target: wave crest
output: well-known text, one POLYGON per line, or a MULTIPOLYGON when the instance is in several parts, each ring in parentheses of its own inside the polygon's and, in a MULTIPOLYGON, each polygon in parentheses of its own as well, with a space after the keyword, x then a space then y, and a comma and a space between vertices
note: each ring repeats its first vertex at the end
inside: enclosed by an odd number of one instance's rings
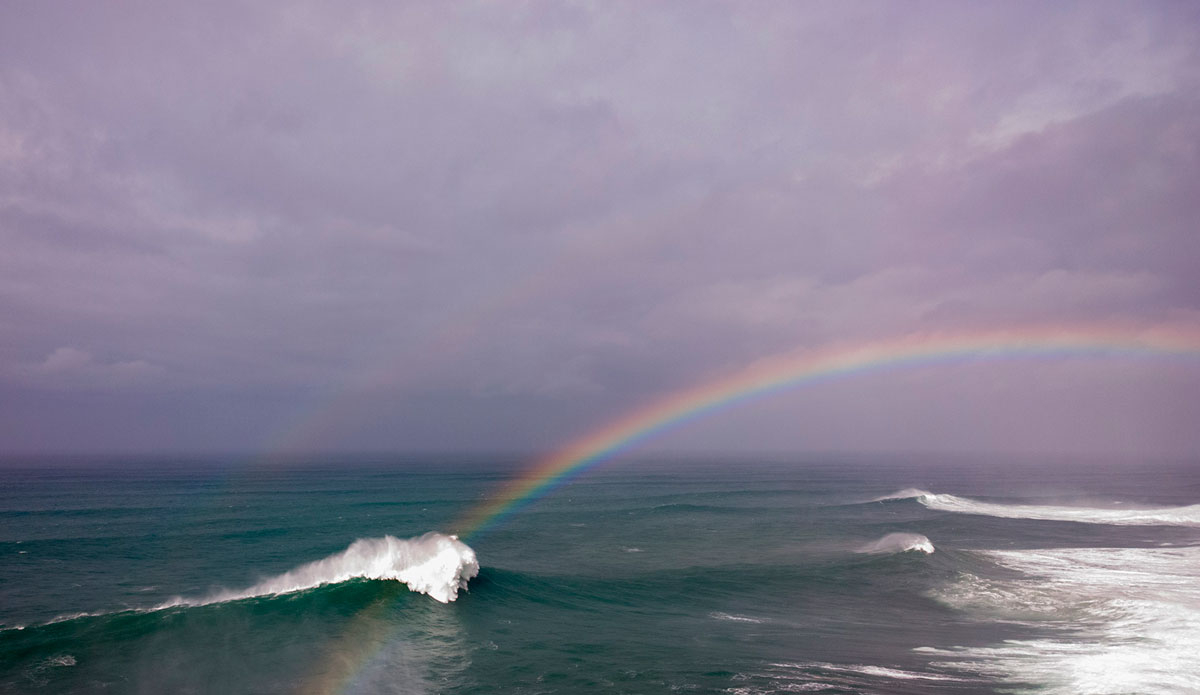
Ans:
POLYGON ((880 554, 888 554, 913 551, 917 551, 930 554, 936 550, 930 540, 922 534, 898 532, 899 533, 890 533, 877 540, 865 545, 857 551, 861 553, 880 554))
POLYGON ((412 590, 444 603, 456 600, 459 589, 466 589, 469 580, 479 573, 479 565, 474 551, 455 536, 431 532, 415 538, 401 539, 391 536, 356 540, 342 552, 297 567, 287 572, 264 580, 246 589, 234 591, 226 590, 202 599, 177 598, 162 604, 158 608, 200 605, 294 592, 358 578, 401 581, 412 590))
POLYGON ((896 492, 875 498, 870 501, 877 502, 918 498, 934 494, 925 490, 917 488, 906 488, 896 492))
POLYGON ((992 503, 948 494, 937 494, 915 488, 909 488, 878 498, 872 501, 902 500, 914 498, 921 504, 933 510, 999 517, 1119 525, 1200 526, 1200 504, 1179 507, 1159 508, 1103 508, 992 503))

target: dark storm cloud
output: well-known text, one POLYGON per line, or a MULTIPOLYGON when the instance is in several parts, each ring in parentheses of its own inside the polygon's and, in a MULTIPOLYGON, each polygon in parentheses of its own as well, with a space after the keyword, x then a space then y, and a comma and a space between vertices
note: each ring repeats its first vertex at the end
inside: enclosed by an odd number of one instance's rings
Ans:
MULTIPOLYGON (((1200 181, 1197 10, 1189 4, 716 3, 362 3, 26 4, 0 10, 0 377, 6 395, 4 448, 256 448, 315 424, 305 446, 530 447, 548 445, 656 394, 779 351, 923 330, 1094 319, 1195 323, 1200 317, 1196 181, 1200 181), (97 402, 109 404, 104 427, 80 419, 97 402)), ((1028 446, 1089 448, 1099 417, 1085 427, 1042 432, 1028 446)), ((881 423, 870 434, 823 445, 877 448, 905 439, 881 423)), ((1139 439, 1163 451, 1190 450, 1195 437, 1154 431, 1139 439)), ((1063 399, 1092 387, 1090 372, 1062 386, 1063 399)), ((744 422, 744 440, 728 433, 727 447, 751 446, 760 433, 744 422)), ((1114 411, 1135 402, 1116 393, 1114 411)))

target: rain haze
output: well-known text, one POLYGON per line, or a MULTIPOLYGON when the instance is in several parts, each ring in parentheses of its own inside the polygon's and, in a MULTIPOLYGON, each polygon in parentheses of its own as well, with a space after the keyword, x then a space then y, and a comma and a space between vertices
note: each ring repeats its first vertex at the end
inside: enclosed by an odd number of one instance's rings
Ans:
MULTIPOLYGON (((555 448, 645 403, 775 355, 916 334, 1113 322, 1148 330, 1200 328, 1200 5, 1191 2, 1085 3, 369 3, 5 3, 0 21, 0 452, 126 452, 535 451, 555 448)), ((775 394, 683 426, 647 445, 660 451, 960 451, 1193 457, 1200 449, 1200 371, 1194 358, 1066 356, 878 371, 775 394)))

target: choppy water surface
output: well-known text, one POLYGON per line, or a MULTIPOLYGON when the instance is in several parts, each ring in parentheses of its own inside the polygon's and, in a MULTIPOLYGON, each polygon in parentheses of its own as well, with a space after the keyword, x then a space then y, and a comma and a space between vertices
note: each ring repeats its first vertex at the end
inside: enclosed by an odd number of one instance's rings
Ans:
POLYGON ((347 458, 278 465, 216 460, 7 461, 0 501, 0 692, 386 693, 775 692, 856 693, 1200 693, 1200 467, 1193 462, 1169 464, 952 460, 628 460, 591 471, 478 537, 454 538, 454 523, 521 468, 519 462, 487 459, 347 458))

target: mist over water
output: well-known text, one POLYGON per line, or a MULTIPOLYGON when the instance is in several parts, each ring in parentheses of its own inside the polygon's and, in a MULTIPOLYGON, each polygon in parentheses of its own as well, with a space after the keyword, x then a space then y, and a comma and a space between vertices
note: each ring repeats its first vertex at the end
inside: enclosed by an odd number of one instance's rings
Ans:
POLYGON ((324 460, 265 469, 206 460, 187 464, 153 461, 12 468, 0 504, 0 692, 411 693, 575 692, 850 693, 1184 693, 1200 691, 1200 532, 1192 516, 1200 499, 1200 475, 1193 466, 1020 466, 1012 462, 631 460, 591 471, 469 542, 448 535, 452 523, 519 469, 497 460, 324 460))

